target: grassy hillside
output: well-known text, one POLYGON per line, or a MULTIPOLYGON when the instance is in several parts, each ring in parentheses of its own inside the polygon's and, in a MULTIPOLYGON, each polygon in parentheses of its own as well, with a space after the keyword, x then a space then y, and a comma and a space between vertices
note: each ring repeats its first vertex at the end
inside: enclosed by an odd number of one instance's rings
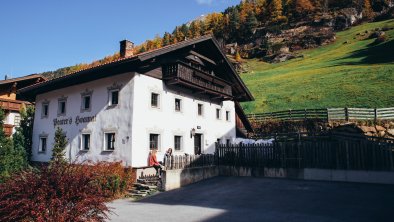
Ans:
POLYGON ((249 72, 240 75, 255 97, 255 101, 241 104, 247 113, 267 112, 291 109, 338 107, 385 107, 394 106, 394 30, 385 31, 388 38, 384 43, 374 44, 374 39, 364 39, 358 34, 380 27, 394 28, 394 19, 380 22, 369 23, 354 27, 352 29, 337 33, 337 41, 330 45, 300 52, 305 57, 276 64, 271 64, 252 59, 246 62, 249 72))

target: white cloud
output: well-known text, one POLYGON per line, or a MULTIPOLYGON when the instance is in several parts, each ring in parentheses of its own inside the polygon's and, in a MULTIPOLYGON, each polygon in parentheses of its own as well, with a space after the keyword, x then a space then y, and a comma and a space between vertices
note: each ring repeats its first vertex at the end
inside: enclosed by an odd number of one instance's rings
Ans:
POLYGON ((214 0, 196 0, 197 3, 201 5, 211 5, 213 1, 214 0))

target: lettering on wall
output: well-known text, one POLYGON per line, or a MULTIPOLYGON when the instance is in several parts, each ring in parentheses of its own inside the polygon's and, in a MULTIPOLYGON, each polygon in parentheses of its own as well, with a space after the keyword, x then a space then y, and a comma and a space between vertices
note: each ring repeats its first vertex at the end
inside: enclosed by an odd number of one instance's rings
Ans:
POLYGON ((96 116, 90 116, 84 117, 76 116, 75 119, 75 121, 73 121, 72 117, 65 118, 59 119, 57 118, 53 119, 54 128, 55 127, 61 125, 70 125, 74 122, 75 126, 76 125, 83 123, 95 122, 96 120, 96 116))

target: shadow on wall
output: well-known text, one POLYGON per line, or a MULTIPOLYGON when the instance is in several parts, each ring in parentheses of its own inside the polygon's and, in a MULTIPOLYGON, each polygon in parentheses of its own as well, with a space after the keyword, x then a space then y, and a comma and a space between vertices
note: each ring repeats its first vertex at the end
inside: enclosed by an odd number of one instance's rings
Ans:
POLYGON ((394 39, 387 41, 379 44, 374 42, 374 43, 369 44, 366 49, 357 50, 348 56, 343 58, 344 59, 360 59, 360 61, 356 62, 346 62, 339 64, 342 65, 350 65, 371 64, 390 63, 394 63, 394 52, 393 54, 394 46, 394 39))

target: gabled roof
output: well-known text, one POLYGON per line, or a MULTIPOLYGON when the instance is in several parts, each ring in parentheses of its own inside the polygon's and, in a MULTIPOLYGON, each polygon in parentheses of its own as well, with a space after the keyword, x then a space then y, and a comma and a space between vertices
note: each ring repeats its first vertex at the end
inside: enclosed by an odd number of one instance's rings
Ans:
POLYGON ((3 85, 12 83, 25 81, 32 80, 34 81, 34 79, 39 79, 46 80, 46 78, 41 75, 37 74, 31 74, 33 75, 29 75, 21 77, 14 78, 10 79, 2 80, 0 81, 0 85, 3 85))
POLYGON ((250 101, 254 99, 249 90, 248 90, 230 62, 221 50, 218 43, 212 35, 207 35, 198 38, 187 40, 150 51, 124 58, 82 70, 60 77, 44 82, 32 85, 19 90, 18 92, 23 97, 33 99, 36 95, 65 87, 82 83, 123 73, 137 70, 138 66, 139 65, 144 62, 184 48, 201 44, 211 44, 206 48, 216 48, 215 51, 218 56, 220 56, 234 83, 233 87, 235 87, 240 97, 239 101, 250 101))

